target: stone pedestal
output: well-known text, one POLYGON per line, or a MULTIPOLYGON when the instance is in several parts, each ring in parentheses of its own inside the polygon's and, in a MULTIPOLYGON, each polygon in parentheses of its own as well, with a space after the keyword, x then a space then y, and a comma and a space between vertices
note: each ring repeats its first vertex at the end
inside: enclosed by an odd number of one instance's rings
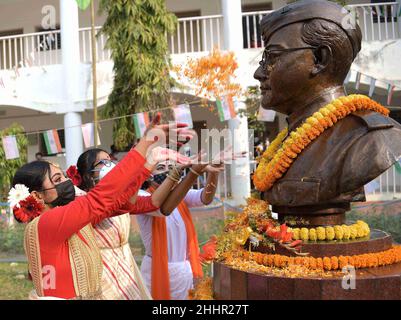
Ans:
POLYGON ((401 263, 383 267, 361 269, 356 271, 356 282, 355 289, 342 289, 343 277, 323 278, 290 278, 259 274, 241 271, 233 269, 221 263, 214 263, 213 273, 214 275, 213 287, 216 299, 221 300, 395 300, 401 300, 401 263))

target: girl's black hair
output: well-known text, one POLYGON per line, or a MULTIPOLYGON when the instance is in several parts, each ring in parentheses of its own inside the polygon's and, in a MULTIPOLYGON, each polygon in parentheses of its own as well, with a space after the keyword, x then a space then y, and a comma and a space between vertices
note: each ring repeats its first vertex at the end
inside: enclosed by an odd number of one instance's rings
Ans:
POLYGON ((82 183, 78 187, 84 191, 88 191, 93 188, 95 184, 93 180, 93 172, 90 170, 93 170, 98 154, 101 152, 109 153, 102 149, 98 148, 94 148, 88 150, 81 154, 77 162, 77 168, 80 175, 82 179, 82 183))
POLYGON ((15 174, 13 180, 12 185, 21 184, 25 185, 29 190, 30 192, 35 191, 41 191, 43 188, 43 183, 47 175, 50 179, 50 163, 46 161, 38 160, 26 164, 19 168, 15 174))
MULTIPOLYGON (((43 188, 43 184, 47 175, 50 180, 50 163, 46 161, 38 160, 39 161, 34 161, 26 164, 19 168, 15 174, 12 182, 13 188, 17 184, 22 184, 26 186, 29 190, 29 192, 36 191, 41 191, 43 188)), ((18 222, 22 222, 15 215, 14 217, 18 222)))

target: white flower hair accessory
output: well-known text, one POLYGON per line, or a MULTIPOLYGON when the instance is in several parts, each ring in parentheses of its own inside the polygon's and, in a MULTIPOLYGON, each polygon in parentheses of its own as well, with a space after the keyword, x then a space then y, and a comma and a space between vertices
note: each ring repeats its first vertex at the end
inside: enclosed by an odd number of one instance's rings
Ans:
POLYGON ((8 197, 8 201, 10 205, 11 209, 15 207, 20 208, 20 201, 25 200, 30 196, 30 194, 29 190, 25 185, 21 184, 16 184, 9 192, 8 197))

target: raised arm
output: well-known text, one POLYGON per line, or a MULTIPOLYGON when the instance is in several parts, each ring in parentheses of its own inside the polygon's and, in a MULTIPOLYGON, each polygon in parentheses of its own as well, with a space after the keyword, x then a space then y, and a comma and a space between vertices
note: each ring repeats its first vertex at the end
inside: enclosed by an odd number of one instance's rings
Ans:
POLYGON ((40 216, 39 225, 39 231, 41 243, 51 245, 56 245, 66 240, 89 223, 95 223, 99 222, 110 215, 128 201, 129 195, 124 192, 132 183, 138 190, 142 184, 150 175, 150 171, 144 167, 145 161, 144 157, 135 150, 131 150, 123 160, 86 195, 77 198, 66 206, 57 207, 45 212, 40 216))
MULTIPOLYGON (((147 139, 141 139, 136 148, 131 150, 123 160, 111 171, 85 196, 80 197, 65 206, 57 207, 46 212, 41 215, 39 223, 39 231, 41 243, 51 246, 56 245, 66 240, 89 223, 97 223, 110 216, 127 202, 132 195, 136 194, 143 183, 149 176, 153 168, 159 159, 168 159, 171 157, 175 161, 187 163, 189 159, 178 154, 171 150, 165 152, 161 152, 155 149, 148 151, 154 142, 147 139), (145 154, 148 158, 145 162, 145 154)), ((174 126, 162 126, 158 126, 159 132, 167 134, 174 126)))

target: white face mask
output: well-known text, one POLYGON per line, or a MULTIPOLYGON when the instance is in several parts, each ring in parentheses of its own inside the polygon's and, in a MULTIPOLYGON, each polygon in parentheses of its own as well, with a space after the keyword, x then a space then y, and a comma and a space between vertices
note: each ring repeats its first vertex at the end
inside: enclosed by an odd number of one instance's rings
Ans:
POLYGON ((99 174, 99 180, 103 179, 103 178, 117 165, 112 162, 111 161, 110 166, 104 166, 100 169, 99 174))

